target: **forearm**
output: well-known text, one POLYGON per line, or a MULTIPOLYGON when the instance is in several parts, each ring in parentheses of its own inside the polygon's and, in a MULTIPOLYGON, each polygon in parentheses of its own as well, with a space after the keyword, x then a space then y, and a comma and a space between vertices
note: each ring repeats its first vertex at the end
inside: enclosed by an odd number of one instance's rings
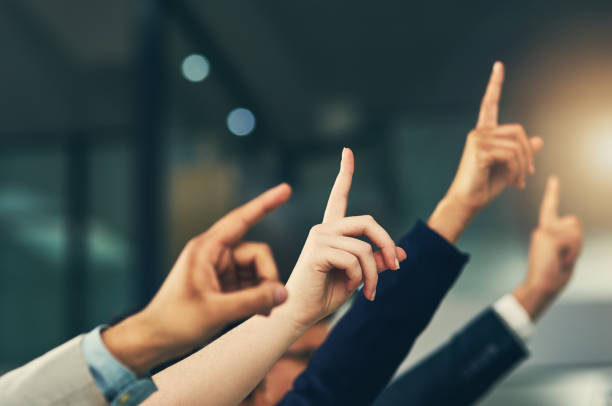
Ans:
POLYGON ((532 321, 537 321, 542 314, 552 303, 555 299, 558 293, 556 292, 548 292, 544 289, 543 289, 525 283, 520 285, 513 291, 513 295, 529 315, 532 321))
POLYGON ((174 353, 170 344, 166 344, 160 334, 156 333, 152 327, 153 323, 149 323, 142 313, 138 313, 101 332, 101 336, 105 346, 112 355, 137 375, 141 376, 147 373, 155 366, 179 354, 174 353))
POLYGON ((143 404, 150 405, 165 405, 169 404, 192 405, 211 405, 218 406, 239 404, 261 380, 267 372, 297 338, 303 334, 307 327, 295 324, 290 316, 290 302, 272 311, 269 317, 254 316, 191 356, 160 372, 153 377, 159 391, 143 404))
POLYGON ((477 213, 477 209, 469 205, 452 195, 447 194, 437 205, 426 224, 452 244, 456 242, 469 223, 477 213))

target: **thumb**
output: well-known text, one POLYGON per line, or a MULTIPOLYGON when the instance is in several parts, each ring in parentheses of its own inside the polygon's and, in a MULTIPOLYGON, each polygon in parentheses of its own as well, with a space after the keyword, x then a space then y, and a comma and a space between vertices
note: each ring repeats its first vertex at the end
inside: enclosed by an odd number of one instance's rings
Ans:
POLYGON ((288 296, 288 292, 284 286, 277 282, 264 282, 257 286, 230 293, 226 293, 219 295, 216 299, 218 308, 228 323, 237 320, 247 318, 255 314, 262 314, 267 315, 275 307, 285 302, 288 296))
POLYGON ((538 136, 534 136, 536 137, 531 137, 529 140, 529 142, 534 153, 537 152, 543 148, 544 143, 542 138, 538 136))

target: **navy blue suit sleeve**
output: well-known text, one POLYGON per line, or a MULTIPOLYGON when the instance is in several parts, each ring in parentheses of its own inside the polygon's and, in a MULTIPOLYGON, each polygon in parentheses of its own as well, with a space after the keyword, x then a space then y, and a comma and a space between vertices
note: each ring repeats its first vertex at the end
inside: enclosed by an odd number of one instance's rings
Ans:
POLYGON ((293 389, 281 400, 280 405, 370 405, 387 384, 421 332, 425 329, 441 301, 456 279, 469 258, 422 222, 418 222, 413 228, 398 244, 407 252, 407 259, 402 262, 398 271, 386 271, 380 275, 375 302, 369 302, 359 293, 352 306, 333 329, 327 339, 314 355, 307 368, 295 381, 293 389))
POLYGON ((373 406, 422 405, 420 406, 447 405, 459 406, 472 404, 484 394, 514 367, 528 355, 525 347, 500 318, 495 311, 489 308, 477 317, 459 332, 443 346, 417 365, 396 379, 377 399, 373 406))

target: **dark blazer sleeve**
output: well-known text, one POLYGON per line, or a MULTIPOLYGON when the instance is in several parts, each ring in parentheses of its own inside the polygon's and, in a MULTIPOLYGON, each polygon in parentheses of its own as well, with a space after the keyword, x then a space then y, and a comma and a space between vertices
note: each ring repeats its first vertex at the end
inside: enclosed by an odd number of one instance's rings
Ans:
POLYGON ((396 379, 379 397, 374 403, 374 406, 422 405, 448 405, 459 406, 472 404, 490 389, 494 384, 528 355, 523 343, 515 335, 493 309, 488 308, 467 325, 443 346, 417 365, 396 379))
POLYGON ((323 345, 316 351, 307 368, 296 380, 293 388, 278 405, 370 405, 387 384, 421 332, 425 329, 441 301, 456 279, 468 258, 422 222, 418 222, 413 228, 398 244, 407 252, 407 259, 402 262, 398 271, 387 271, 380 274, 375 302, 369 302, 359 293, 352 306, 333 329, 323 345))

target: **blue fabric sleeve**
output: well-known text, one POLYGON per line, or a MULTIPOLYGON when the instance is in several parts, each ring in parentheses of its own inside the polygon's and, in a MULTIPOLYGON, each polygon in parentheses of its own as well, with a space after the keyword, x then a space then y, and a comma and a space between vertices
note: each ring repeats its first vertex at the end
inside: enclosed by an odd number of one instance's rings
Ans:
POLYGON ((461 406, 472 405, 525 358, 529 355, 522 342, 502 320, 494 310, 489 307, 464 327, 445 344, 421 362, 400 376, 387 388, 382 393, 373 406, 417 405, 428 406, 446 405, 461 406))
POLYGON ((387 384, 421 332, 425 329, 444 296, 456 280, 468 257, 423 223, 419 221, 413 228, 398 244, 407 252, 407 259, 402 262, 398 271, 387 271, 380 274, 375 302, 369 302, 361 294, 357 296, 352 306, 333 329, 327 339, 314 355, 307 368, 295 381, 293 389, 281 400, 280 405, 370 405, 387 384))
POLYGON ((138 378, 135 374, 122 364, 108 351, 103 342, 100 334, 101 330, 104 326, 99 326, 84 336, 82 343, 82 348, 84 356, 95 382, 111 405, 119 405, 130 406, 139 404, 157 390, 155 385, 150 377, 138 378))

